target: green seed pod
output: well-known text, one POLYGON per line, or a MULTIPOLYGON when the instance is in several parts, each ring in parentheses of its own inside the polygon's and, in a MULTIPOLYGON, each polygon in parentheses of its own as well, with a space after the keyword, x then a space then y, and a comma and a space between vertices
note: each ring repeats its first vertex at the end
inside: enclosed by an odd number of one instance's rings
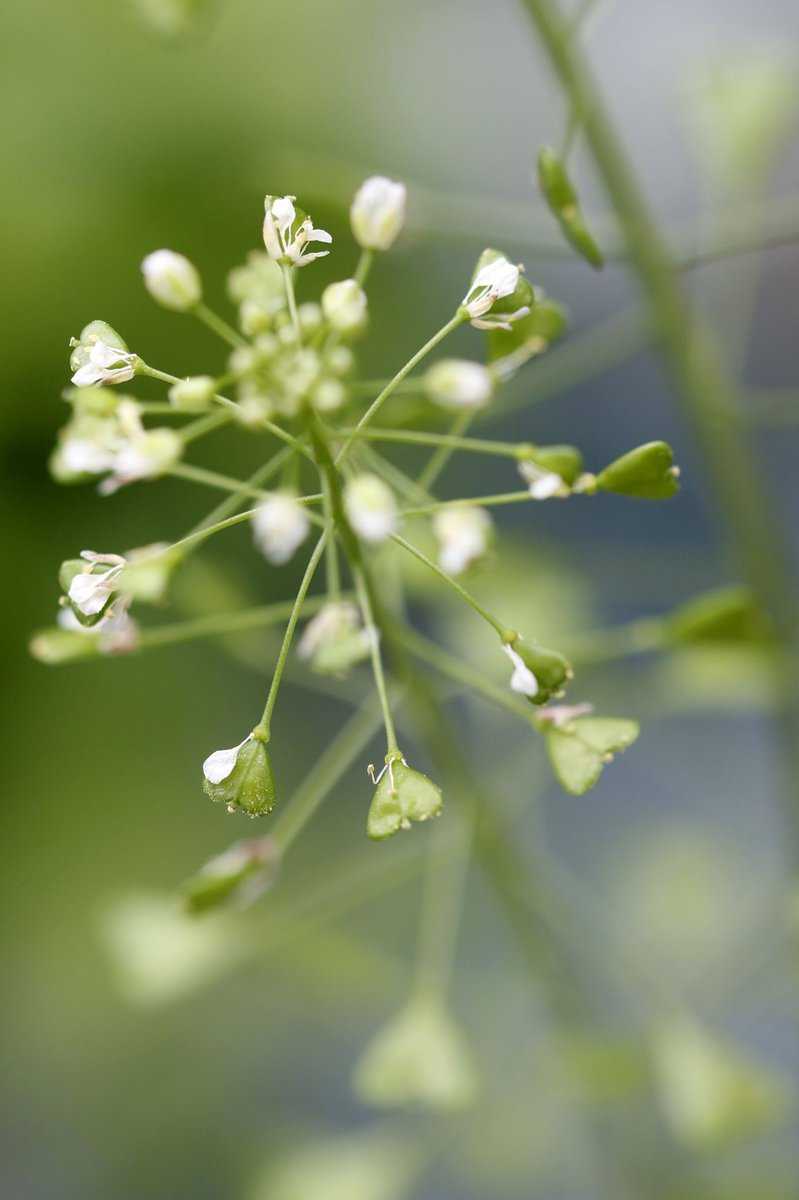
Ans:
POLYGON ((99 637, 76 630, 61 629, 56 627, 42 630, 33 635, 28 646, 32 657, 43 664, 52 665, 98 656, 101 652, 99 637))
POLYGON ((269 756, 263 736, 260 732, 253 731, 239 746, 214 752, 203 762, 204 790, 215 803, 224 803, 229 812, 241 811, 252 817, 268 814, 274 807, 276 800, 275 785, 269 756))
POLYGON ((220 907, 231 906, 241 909, 248 907, 264 893, 274 880, 277 868, 277 847, 270 837, 238 842, 219 855, 211 859, 183 885, 182 891, 185 909, 193 914, 201 914, 220 907))
POLYGON ((596 476, 596 489, 637 498, 654 499, 664 499, 672 497, 679 489, 679 468, 674 465, 672 448, 666 442, 654 441, 637 447, 612 462, 596 476))
POLYGON ((369 837, 376 840, 382 840, 410 827, 412 821, 422 822, 440 814, 443 801, 441 789, 422 773, 409 767, 398 752, 386 757, 386 766, 378 779, 368 814, 367 831, 369 837))
POLYGON ((548 206, 560 225, 562 233, 569 243, 589 264, 598 269, 604 265, 604 259, 602 253, 587 227, 576 192, 563 163, 551 147, 543 147, 538 156, 538 171, 540 187, 548 206))
POLYGON ((462 1032, 441 1004, 432 1001, 418 1000, 410 1004, 377 1033, 357 1063, 354 1074, 354 1088, 359 1097, 367 1103, 382 1108, 415 1106, 438 1110, 453 1110, 466 1107, 474 1101, 477 1090, 477 1078, 470 1051, 462 1032))
POLYGON ((746 642, 767 640, 771 631, 768 619, 756 605, 749 589, 742 586, 732 586, 712 590, 689 601, 672 612, 665 620, 667 641, 675 643, 692 643, 708 641, 727 642, 746 642))
POLYGON ((605 766, 609 764, 615 754, 624 750, 638 738, 639 726, 635 721, 618 718, 582 717, 559 724, 546 719, 545 712, 537 725, 542 732, 546 732, 547 748, 554 772, 563 789, 572 795, 581 796, 596 784, 605 766))

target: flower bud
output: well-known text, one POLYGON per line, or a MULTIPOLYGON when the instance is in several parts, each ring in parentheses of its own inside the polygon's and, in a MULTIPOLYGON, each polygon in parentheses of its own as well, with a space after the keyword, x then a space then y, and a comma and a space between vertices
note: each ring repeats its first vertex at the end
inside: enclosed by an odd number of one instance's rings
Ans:
POLYGON ((440 509, 433 517, 433 530, 439 545, 438 563, 449 575, 459 575, 486 553, 494 525, 488 511, 479 507, 453 506, 440 509))
POLYGON ((311 402, 316 410, 323 413, 337 411, 345 404, 348 398, 348 390, 340 380, 331 378, 322 378, 311 392, 311 402))
POLYGON ((398 519, 396 500, 393 493, 386 483, 374 474, 361 474, 350 479, 346 485, 344 493, 344 505, 346 514, 350 524, 357 535, 367 542, 378 543, 387 539, 396 530, 398 519))
POLYGON ((409 767, 399 752, 386 755, 386 764, 378 777, 367 820, 367 832, 369 837, 376 840, 382 840, 410 827, 413 821, 422 822, 439 815, 443 802, 441 789, 422 773, 409 767))
POLYGON ((322 309, 325 318, 335 331, 345 336, 354 336, 363 331, 367 321, 367 300, 366 293, 354 279, 346 279, 329 285, 322 294, 322 309))
POLYGON ((63 393, 64 397, 72 406, 77 417, 85 416, 102 418, 107 417, 113 417, 123 396, 109 388, 94 385, 81 388, 70 388, 63 393))
POLYGON ((41 630, 34 634, 29 643, 29 651, 32 657, 43 664, 52 665, 75 661, 83 658, 94 657, 100 653, 99 639, 86 630, 67 629, 54 627, 41 630))
POLYGON ((637 739, 640 730, 637 722, 621 718, 607 718, 577 715, 567 712, 561 720, 558 708, 543 711, 536 720, 536 725, 546 736, 548 754, 556 777, 565 791, 576 796, 584 794, 596 784, 606 766, 612 761, 615 754, 624 750, 637 739))
POLYGON ((701 595, 682 605, 665 618, 666 637, 669 642, 690 643, 711 641, 720 642, 741 642, 762 641, 768 638, 771 632, 769 621, 765 615, 757 606, 749 589, 740 585, 715 589, 701 595))
POLYGON ((666 1117, 675 1135, 684 1143, 695 1148, 713 1147, 741 1136, 753 1134, 782 1117, 789 1105, 790 1093, 786 1081, 765 1069, 687 1020, 682 1020, 665 1026, 656 1034, 653 1047, 655 1078, 666 1117))
POLYGON ((477 263, 470 286, 461 304, 461 311, 476 329, 510 329, 513 323, 526 315, 534 301, 533 289, 522 274, 523 268, 513 264, 499 251, 487 248, 481 255, 477 263))
POLYGON ((261 311, 268 319, 267 329, 273 318, 287 307, 284 281, 279 267, 264 251, 249 251, 246 263, 231 270, 228 276, 228 292, 232 300, 240 305, 248 301, 258 305, 261 311))
POLYGON ((576 193, 563 163, 554 150, 545 146, 540 152, 538 160, 538 171, 540 187, 548 206, 558 222, 565 238, 580 255, 596 268, 601 268, 604 262, 603 255, 587 228, 576 193))
POLYGON ((268 561, 274 565, 281 565, 288 562, 307 536, 310 529, 310 522, 306 511, 291 492, 274 492, 256 507, 252 515, 253 534, 256 544, 268 561))
POLYGON ((541 705, 560 693, 573 675, 572 667, 563 656, 533 642, 525 642, 517 635, 512 642, 503 643, 503 649, 510 659, 514 668, 510 683, 512 690, 527 697, 534 704, 541 705))
POLYGON ((282 265, 303 266, 329 253, 328 250, 305 253, 310 242, 332 243, 332 237, 327 231, 315 229, 309 216, 301 209, 295 208, 293 196, 275 197, 268 194, 265 198, 265 212, 263 235, 267 253, 272 260, 282 265))
POLYGON ((361 627, 357 608, 349 602, 341 601, 327 603, 306 625, 297 647, 299 657, 309 662, 313 670, 321 674, 344 675, 350 667, 369 656, 371 644, 371 635, 369 631, 361 627))
POLYGON ((170 388, 168 394, 170 403, 178 411, 193 413, 200 413, 206 411, 211 407, 216 389, 216 380, 208 375, 199 375, 181 380, 170 388))
POLYGON ((355 366, 355 357, 350 347, 339 345, 330 349, 325 356, 325 367, 334 375, 338 377, 345 377, 351 374, 355 366))
POLYGON ((637 447, 609 464, 596 478, 596 489, 637 498, 664 499, 672 497, 679 489, 679 468, 673 465, 673 451, 669 445, 661 441, 655 441, 637 447))
POLYGON ((364 1102, 382 1108, 414 1106, 440 1110, 454 1110, 466 1107, 474 1101, 477 1090, 477 1079, 470 1052, 462 1033, 443 1006, 436 1001, 419 999, 411 1003, 381 1030, 367 1047, 356 1066, 354 1074, 354 1090, 364 1102))
POLYGON ((385 251, 390 249, 402 229, 405 219, 406 197, 406 186, 382 176, 373 176, 364 181, 356 193, 350 209, 351 228, 356 241, 364 250, 385 251))
POLYGON ((182 892, 186 910, 195 915, 226 906, 242 909, 249 907, 270 887, 276 877, 278 857, 277 847, 270 837, 237 842, 221 854, 211 859, 183 885, 182 892))
POLYGON ((253 818, 271 812, 276 802, 275 787, 270 760, 263 734, 260 728, 255 730, 237 746, 212 753, 203 763, 204 791, 216 803, 224 803, 229 813, 241 811, 253 818))
POLYGON ((444 408, 473 410, 482 409, 490 402, 494 391, 494 381, 490 371, 480 363, 458 359, 443 359, 428 369, 423 376, 424 391, 430 400, 444 408))
POLYGON ((199 274, 194 265, 184 256, 168 249, 160 249, 148 255, 143 261, 141 267, 146 288, 150 294, 159 304, 174 311, 187 312, 199 304, 202 298, 202 286, 199 274))

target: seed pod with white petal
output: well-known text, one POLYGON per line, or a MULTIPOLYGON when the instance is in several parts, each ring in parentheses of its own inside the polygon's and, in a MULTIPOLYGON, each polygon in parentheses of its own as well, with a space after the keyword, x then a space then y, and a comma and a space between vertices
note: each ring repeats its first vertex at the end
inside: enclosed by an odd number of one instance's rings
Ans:
POLYGON ((373 176, 364 181, 356 193, 350 209, 351 228, 355 239, 362 248, 375 251, 386 251, 390 249, 402 229, 405 219, 406 197, 406 186, 382 176, 373 176))
POLYGON ((563 656, 533 642, 525 642, 517 635, 512 642, 503 643, 503 649, 510 659, 514 668, 510 683, 511 688, 537 705, 545 704, 554 696, 559 695, 573 675, 572 667, 563 656))
POLYGON ((214 802, 224 803, 229 812, 241 811, 252 817, 269 814, 276 803, 275 785, 263 731, 259 728, 255 730, 236 747, 212 753, 203 763, 204 790, 214 802))
POLYGON ((98 624, 109 611, 120 594, 120 579, 127 560, 123 556, 115 554, 102 554, 85 549, 78 560, 68 560, 62 563, 59 573, 59 583, 66 596, 66 601, 78 622, 83 626, 90 627, 98 624))
POLYGON ((476 506, 453 506, 440 509, 433 517, 433 529, 439 544, 439 565, 451 575, 459 575, 486 553, 494 525, 487 510, 476 506))
POLYGON ((310 529, 310 522, 305 508, 298 503, 294 494, 286 491, 274 493, 256 507, 252 517, 253 533, 256 544, 269 562, 275 565, 281 565, 288 562, 307 536, 310 529))
POLYGON ((77 387, 87 387, 99 384, 116 384, 128 381, 134 377, 139 363, 137 356, 131 353, 118 333, 105 322, 96 319, 84 327, 78 339, 71 339, 70 368, 73 372, 71 382, 77 387))
POLYGON ((385 541, 397 528, 398 516, 396 500, 392 491, 384 481, 374 474, 361 474, 350 479, 346 485, 344 493, 344 505, 346 514, 350 524, 357 535, 367 542, 378 543, 385 541))
POLYGON ((347 279, 330 284, 322 294, 322 309, 326 320, 335 331, 347 337, 354 337, 365 329, 368 317, 366 293, 354 279, 347 279))
POLYGON ((196 267, 184 256, 168 249, 160 249, 148 255, 143 261, 141 267, 146 288, 152 297, 161 305, 174 311, 187 312, 199 304, 202 298, 202 283, 196 267))
POLYGON ((423 387, 427 397, 442 408, 473 410, 483 409, 490 401, 494 391, 494 379, 490 371, 480 363, 458 359, 443 359, 428 369, 423 376, 423 387))

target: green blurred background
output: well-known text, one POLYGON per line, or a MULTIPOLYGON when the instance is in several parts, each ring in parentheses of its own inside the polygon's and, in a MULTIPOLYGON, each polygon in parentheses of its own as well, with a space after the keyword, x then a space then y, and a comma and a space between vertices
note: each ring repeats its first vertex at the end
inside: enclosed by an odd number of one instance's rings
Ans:
MULTIPOLYGON (((560 137, 564 106, 516 0, 218 0, 180 35, 167 37, 152 24, 159 4, 11 0, 0 17, 5 171, 2 193, 2 421, 4 871, 4 1033, 2 1195, 23 1198, 390 1200, 397 1198, 787 1197, 799 1194, 795 1110, 708 1148, 675 1137, 656 1086, 637 1069, 667 995, 790 1086, 797 1081, 795 946, 785 917, 790 886, 773 732, 762 662, 741 650, 704 650, 585 673, 581 685, 605 709, 642 718, 643 739, 587 799, 559 794, 537 747, 475 700, 456 710, 467 740, 520 845, 572 914, 561 936, 592 1021, 578 1034, 526 972, 500 910, 475 871, 470 879, 453 1000, 485 1080, 481 1104, 467 1116, 376 1119, 350 1096, 350 1065, 367 1038, 400 1004, 412 965, 418 860, 335 921, 291 916, 308 894, 323 896, 329 872, 379 852, 361 834, 368 789, 359 763, 294 854, 276 893, 247 915, 173 931, 158 899, 243 831, 202 797, 197 766, 212 747, 233 744, 262 701, 276 644, 267 635, 52 670, 28 659, 27 637, 55 613, 57 564, 86 546, 117 549, 180 536, 214 502, 193 486, 166 480, 100 501, 92 488, 57 488, 45 466, 64 408, 68 338, 94 317, 106 319, 151 363, 174 373, 221 371, 225 355, 207 332, 154 306, 140 285, 139 260, 158 245, 185 252, 201 267, 210 303, 225 307, 225 272, 258 243, 264 192, 297 193, 338 244, 303 289, 353 270, 345 207, 360 178, 377 170, 410 183, 410 231, 373 274, 373 326, 363 373, 388 375, 445 319, 484 243, 500 243, 571 310, 572 337, 638 299, 627 273, 534 254, 559 237, 536 195, 530 170, 539 144, 560 137), (274 1180, 284 1155, 318 1145, 324 1187, 274 1180), (365 1152, 375 1154, 377 1182, 364 1181, 365 1152), (588 1044, 592 1068, 568 1068, 588 1044)), ((735 579, 702 463, 653 355, 643 353, 530 409, 523 378, 513 385, 520 408, 491 435, 577 442, 597 464, 652 436, 674 441, 686 482, 678 500, 658 507, 609 500, 508 513, 505 544, 479 591, 551 638, 668 609, 699 590, 735 579)), ((755 117, 705 108, 695 83, 712 64, 765 62, 768 78, 795 74, 798 33, 794 0, 616 0, 590 30, 591 56, 653 203, 666 227, 708 238, 728 206, 773 203, 799 220, 799 156, 789 87, 773 164, 715 162, 724 117, 755 117)), ((799 253, 785 246, 694 273, 690 284, 741 379, 754 390, 796 387, 795 325, 799 253)), ((295 568, 270 569, 236 529, 177 580, 178 612, 212 611, 291 595, 295 568)), ((282 695, 274 758, 286 796, 341 721, 341 704, 292 683, 282 695)), ((751 432, 777 512, 791 535, 796 511, 795 433, 786 424, 751 432)), ((259 462, 258 444, 230 433, 196 458, 238 476, 259 462)), ((475 655, 469 615, 453 620, 430 594, 441 637, 475 655)), ((587 207, 606 229, 604 198, 581 149, 575 163, 587 207)), ((446 476, 452 495, 475 488, 467 463, 446 476)), ((477 491, 504 490, 503 468, 489 466, 477 491)), ((458 335, 463 353, 480 354, 477 334, 458 335)), ((745 151, 748 131, 737 126, 729 144, 745 151)))

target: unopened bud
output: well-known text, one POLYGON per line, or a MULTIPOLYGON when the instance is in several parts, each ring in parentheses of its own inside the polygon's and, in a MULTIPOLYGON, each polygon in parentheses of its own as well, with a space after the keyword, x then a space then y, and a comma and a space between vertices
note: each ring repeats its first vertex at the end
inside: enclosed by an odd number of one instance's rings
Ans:
POLYGON ((288 562, 307 536, 310 529, 310 522, 306 511, 291 492, 276 492, 256 507, 252 515, 253 534, 256 544, 270 563, 280 565, 288 562))
POLYGON ((366 293, 354 279, 348 279, 330 284, 322 294, 322 308, 325 318, 334 330, 345 336, 355 336, 365 328, 368 314, 366 293))
POLYGON ((354 477, 347 482, 344 494, 344 504, 347 517, 354 531, 367 542, 378 543, 387 539, 396 530, 398 518, 396 501, 393 492, 378 476, 371 474, 363 474, 354 477))
POLYGON ((402 229, 405 220, 406 186, 382 176, 374 176, 367 179, 356 192, 350 211, 351 228, 355 239, 362 248, 377 251, 386 251, 390 249, 402 229))
POLYGON ((162 249, 149 254, 142 262, 142 271, 146 288, 153 298, 160 304, 167 308, 175 311, 186 312, 195 307, 202 299, 202 286, 199 274, 195 267, 186 257, 168 249, 162 249))
POLYGON ((169 401, 176 410, 186 412, 197 413, 206 411, 211 407, 216 388, 216 381, 211 376, 201 375, 184 379, 173 385, 169 390, 169 401))
POLYGON ((423 384, 426 395, 435 403, 445 408, 474 410, 484 408, 491 400, 494 390, 494 381, 490 371, 480 363, 458 359, 445 359, 436 363, 426 371, 423 377, 423 384))

